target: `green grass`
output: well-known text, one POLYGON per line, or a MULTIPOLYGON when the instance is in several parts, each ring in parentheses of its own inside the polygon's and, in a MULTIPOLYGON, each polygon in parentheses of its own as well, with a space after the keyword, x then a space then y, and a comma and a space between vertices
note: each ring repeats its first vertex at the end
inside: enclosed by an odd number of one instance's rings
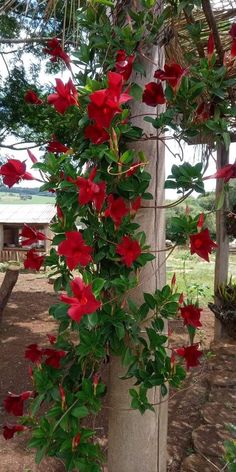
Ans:
MULTIPOLYGON (((210 257, 210 262, 208 263, 196 256, 191 256, 188 250, 180 249, 176 249, 168 259, 166 264, 167 274, 167 281, 169 284, 174 272, 176 273, 178 291, 182 292, 190 297, 195 301, 197 297, 199 297, 199 301, 203 306, 207 306, 208 302, 212 302, 214 289, 214 274, 215 256, 213 253, 210 257)), ((229 274, 234 275, 236 272, 236 254, 230 254, 229 274)))
POLYGON ((32 199, 28 199, 26 200, 21 199, 19 194, 10 193, 0 192, 0 204, 50 204, 48 203, 53 204, 55 203, 55 199, 54 197, 44 196, 32 195, 32 199))

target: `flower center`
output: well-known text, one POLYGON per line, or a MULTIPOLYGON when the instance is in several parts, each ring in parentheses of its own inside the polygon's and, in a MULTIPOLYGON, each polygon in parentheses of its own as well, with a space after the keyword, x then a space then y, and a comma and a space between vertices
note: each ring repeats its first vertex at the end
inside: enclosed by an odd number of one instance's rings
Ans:
POLYGON ((202 245, 202 243, 201 239, 196 239, 195 242, 195 246, 198 250, 202 245))

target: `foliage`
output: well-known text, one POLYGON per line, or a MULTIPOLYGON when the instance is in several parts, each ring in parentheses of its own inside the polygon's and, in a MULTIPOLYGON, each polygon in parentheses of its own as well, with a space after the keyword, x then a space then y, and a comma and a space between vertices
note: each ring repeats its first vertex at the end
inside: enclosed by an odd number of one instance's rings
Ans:
POLYGON ((236 282, 233 281, 232 277, 232 275, 227 283, 221 284, 218 288, 217 292, 217 296, 219 299, 221 304, 224 309, 234 310, 236 305, 236 282))
POLYGON ((224 442, 224 446, 226 451, 224 458, 227 464, 227 470, 230 472, 235 472, 236 470, 236 440, 235 442, 236 434, 236 427, 232 424, 228 425, 229 430, 232 434, 233 438, 232 440, 228 440, 224 442))

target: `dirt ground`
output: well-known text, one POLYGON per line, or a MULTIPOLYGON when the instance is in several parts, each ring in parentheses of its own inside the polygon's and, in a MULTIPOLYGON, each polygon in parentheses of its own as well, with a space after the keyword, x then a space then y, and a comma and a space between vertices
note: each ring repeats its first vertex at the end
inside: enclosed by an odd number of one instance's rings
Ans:
MULTIPOLYGON (((24 352, 27 345, 33 343, 47 344, 47 333, 55 332, 55 324, 48 314, 48 307, 58 299, 53 292, 53 288, 47 281, 44 274, 21 274, 4 314, 2 323, 0 327, 0 405, 8 392, 16 393, 32 388, 28 374, 28 363, 24 359, 24 352)), ((189 374, 183 389, 177 392, 170 391, 169 414, 168 462, 168 472, 179 472, 182 459, 191 453, 191 430, 199 424, 199 409, 205 398, 206 392, 205 376, 207 372, 207 368, 204 362, 202 367, 189 374)), ((8 442, 0 434, 0 472, 64 472, 64 465, 52 459, 46 459, 37 467, 34 462, 34 454, 27 449, 27 439, 25 434, 17 436, 8 442)), ((207 309, 202 315, 203 327, 200 337, 207 350, 213 336, 213 317, 207 309)), ((177 320, 171 323, 170 329, 173 329, 172 342, 176 345, 180 345, 185 342, 181 322, 177 320)), ((9 419, 2 407, 0 406, 0 427, 9 419)), ((0 274, 0 284, 4 275, 0 274)))

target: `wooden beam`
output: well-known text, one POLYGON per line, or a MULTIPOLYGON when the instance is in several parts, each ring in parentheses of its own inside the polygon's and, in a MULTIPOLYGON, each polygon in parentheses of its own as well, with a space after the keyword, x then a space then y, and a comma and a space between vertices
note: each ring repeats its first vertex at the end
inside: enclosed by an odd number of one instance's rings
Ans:
POLYGON ((19 268, 17 265, 16 267, 12 265, 12 266, 7 269, 6 273, 1 286, 0 289, 0 321, 1 321, 3 313, 11 294, 14 287, 18 279, 19 273, 19 268))
MULTIPOLYGON (((225 198, 224 204, 221 209, 216 211, 216 241, 218 245, 218 248, 216 252, 215 271, 214 291, 215 293, 215 304, 219 303, 216 294, 219 285, 227 281, 228 276, 229 254, 229 237, 226 230, 225 219, 225 213, 227 209, 228 203, 227 198, 225 198)), ((223 144, 218 146, 217 153, 217 170, 223 167, 229 163, 229 150, 227 150, 223 144)), ((215 322, 215 339, 221 338, 224 334, 223 326, 220 321, 216 317, 215 322)), ((217 203, 223 191, 224 183, 223 179, 217 179, 216 184, 216 201, 217 203)))

